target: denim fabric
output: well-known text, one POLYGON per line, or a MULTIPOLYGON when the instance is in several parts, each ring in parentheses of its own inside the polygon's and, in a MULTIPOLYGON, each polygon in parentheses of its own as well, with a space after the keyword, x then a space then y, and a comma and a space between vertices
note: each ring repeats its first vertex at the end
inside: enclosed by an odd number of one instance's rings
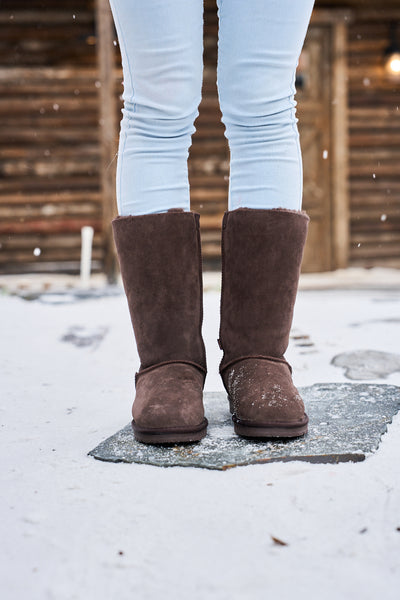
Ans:
MULTIPOLYGON (((176 207, 191 210, 187 166, 188 153, 201 98, 203 59, 203 0, 110 0, 121 52, 124 78, 123 107, 117 166, 117 197, 119 214, 124 216, 163 212, 176 207)), ((230 150, 229 211, 239 207, 258 208, 285 208, 297 210, 301 208, 303 179, 301 151, 297 126, 295 92, 295 72, 315 0, 217 0, 219 21, 218 54, 218 91, 223 123, 230 150)))

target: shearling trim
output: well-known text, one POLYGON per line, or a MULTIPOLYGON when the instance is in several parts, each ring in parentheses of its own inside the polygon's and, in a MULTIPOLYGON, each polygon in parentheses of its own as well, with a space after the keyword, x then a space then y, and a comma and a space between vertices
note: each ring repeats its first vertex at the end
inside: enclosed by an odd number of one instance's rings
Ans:
POLYGON ((308 220, 310 218, 306 211, 302 210, 298 211, 298 210, 284 208, 282 207, 267 209, 256 209, 244 207, 240 207, 231 211, 226 211, 225 215, 226 214, 249 211, 254 212, 263 212, 268 211, 271 213, 279 212, 277 213, 284 213, 295 214, 301 216, 305 216, 308 220))
POLYGON ((175 214, 181 217, 185 214, 190 215, 200 216, 200 214, 193 211, 184 211, 180 209, 171 209, 166 212, 160 213, 151 213, 139 215, 128 215, 124 216, 120 215, 116 216, 111 222, 112 224, 117 223, 131 223, 132 221, 143 220, 160 216, 168 216, 172 215, 173 219, 175 214))

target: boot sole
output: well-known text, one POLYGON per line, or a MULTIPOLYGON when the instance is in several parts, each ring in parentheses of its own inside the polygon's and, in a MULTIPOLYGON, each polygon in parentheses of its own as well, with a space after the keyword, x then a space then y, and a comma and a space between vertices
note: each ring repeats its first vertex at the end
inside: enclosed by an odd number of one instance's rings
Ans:
POLYGON ((300 425, 296 424, 296 426, 279 424, 261 425, 248 425, 235 419, 234 415, 232 419, 234 423, 234 430, 236 434, 242 437, 256 439, 280 438, 285 439, 294 438, 302 436, 308 432, 308 418, 304 425, 300 425))
POLYGON ((195 428, 188 429, 187 427, 163 428, 156 429, 156 428, 149 429, 141 428, 132 419, 132 426, 135 438, 139 442, 150 444, 160 444, 183 443, 197 442, 206 436, 208 423, 206 417, 201 424, 195 428))
MULTIPOLYGON (((234 430, 237 435, 247 438, 255 438, 259 439, 272 438, 293 438, 302 436, 306 434, 308 430, 308 417, 305 413, 302 420, 295 423, 257 423, 245 421, 238 419, 235 414, 232 414, 232 420, 234 424, 234 430)), ((233 404, 230 398, 230 412, 233 413, 233 404)))

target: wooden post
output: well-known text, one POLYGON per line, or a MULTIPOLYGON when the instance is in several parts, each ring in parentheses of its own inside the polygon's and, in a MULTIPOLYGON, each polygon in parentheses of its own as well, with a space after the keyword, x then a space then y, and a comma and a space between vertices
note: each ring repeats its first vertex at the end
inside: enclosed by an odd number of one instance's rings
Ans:
POLYGON ((114 62, 114 47, 113 43, 114 35, 113 20, 108 0, 96 0, 97 52, 100 84, 99 91, 99 98, 100 108, 99 112, 100 124, 101 160, 101 180, 103 213, 102 218, 104 241, 104 269, 110 284, 116 281, 117 267, 116 253, 112 234, 111 221, 116 214, 115 180, 116 174, 117 140, 117 125, 116 121, 117 103, 115 91, 114 62))
POLYGON ((333 54, 332 77, 333 93, 332 116, 333 152, 332 187, 333 211, 332 233, 333 237, 333 268, 346 268, 348 263, 350 232, 350 218, 348 186, 349 182, 348 167, 348 143, 348 95, 347 72, 347 19, 341 19, 333 22, 333 54))

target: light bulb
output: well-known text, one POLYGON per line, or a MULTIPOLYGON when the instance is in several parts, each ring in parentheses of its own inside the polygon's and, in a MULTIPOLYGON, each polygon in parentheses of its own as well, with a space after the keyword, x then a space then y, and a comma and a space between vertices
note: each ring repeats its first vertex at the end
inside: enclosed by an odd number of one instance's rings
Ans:
POLYGON ((386 64, 385 66, 387 73, 393 75, 400 76, 400 52, 394 52, 389 55, 386 60, 386 64))

